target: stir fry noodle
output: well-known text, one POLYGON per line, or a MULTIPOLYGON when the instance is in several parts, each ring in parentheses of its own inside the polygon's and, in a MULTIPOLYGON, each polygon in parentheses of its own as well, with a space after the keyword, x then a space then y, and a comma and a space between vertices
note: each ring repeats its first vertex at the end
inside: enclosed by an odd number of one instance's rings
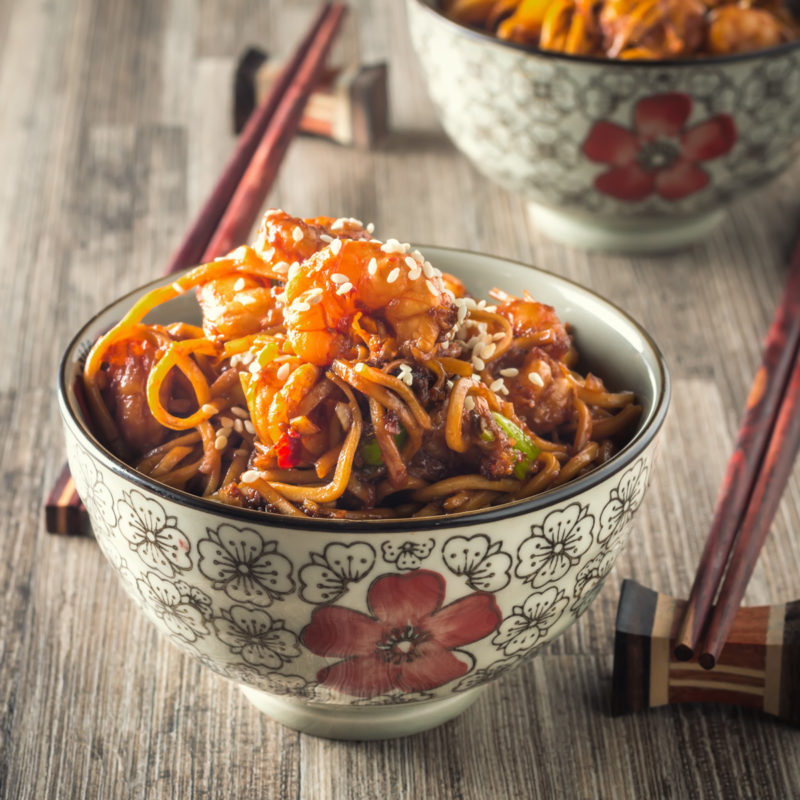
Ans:
POLYGON ((418 252, 392 238, 380 242, 357 219, 299 219, 275 209, 266 214, 254 243, 192 270, 141 297, 116 326, 98 340, 85 361, 84 384, 95 429, 108 448, 139 471, 167 485, 231 505, 287 515, 361 519, 424 516, 468 511, 524 498, 576 478, 608 460, 629 435, 641 412, 631 391, 610 392, 598 376, 576 372, 578 356, 569 331, 550 306, 494 288, 489 302, 472 298, 458 278, 441 272, 418 252), (145 317, 155 306, 194 290, 202 313, 202 324, 146 324, 145 317))
POLYGON ((460 23, 491 32, 499 38, 553 52, 627 60, 654 59, 677 59, 732 54, 766 49, 800 38, 800 21, 793 16, 786 0, 443 0, 442 7, 446 15, 460 23))

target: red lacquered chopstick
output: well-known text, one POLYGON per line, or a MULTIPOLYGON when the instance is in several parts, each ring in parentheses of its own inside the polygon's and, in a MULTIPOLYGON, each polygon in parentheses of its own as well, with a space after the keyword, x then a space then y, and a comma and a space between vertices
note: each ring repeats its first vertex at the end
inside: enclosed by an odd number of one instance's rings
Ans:
POLYGON ((296 78, 283 95, 271 121, 253 156, 203 257, 203 261, 210 260, 220 253, 226 253, 243 241, 250 229, 266 194, 266 189, 273 181, 285 152, 300 123, 304 107, 309 96, 322 74, 328 52, 347 8, 340 4, 334 4, 322 25, 317 38, 311 45, 297 72, 296 78))
POLYGON ((706 669, 713 668, 724 646, 762 546, 765 540, 800 446, 800 345, 794 351, 794 365, 787 384, 769 443, 736 540, 717 602, 712 614, 698 662, 706 669))
POLYGON ((770 433, 773 429, 795 351, 800 343, 800 240, 794 250, 786 283, 775 316, 767 334, 761 363, 752 384, 733 453, 728 463, 718 496, 709 532, 676 640, 675 655, 679 660, 688 660, 694 653, 729 559, 737 531, 745 513, 745 509, 756 482, 770 433))
MULTIPOLYGON (((301 65, 320 34, 323 24, 329 17, 333 6, 327 2, 318 11, 305 35, 278 76, 274 85, 261 104, 249 118, 237 141, 235 148, 212 191, 172 256, 164 272, 166 275, 220 256, 231 248, 210 253, 209 244, 238 187, 284 96, 290 88, 301 65)), ((264 193, 269 189, 265 186, 264 193)))
MULTIPOLYGON (((297 130, 305 103, 324 67, 324 62, 346 11, 344 4, 326 3, 318 12, 296 50, 285 66, 271 91, 251 117, 211 193, 169 261, 163 274, 170 274, 190 266, 210 260, 229 251, 247 235, 270 188, 289 143, 297 130)), ((64 465, 45 502, 45 524, 48 532, 58 534, 80 534, 87 529, 86 512, 76 491, 68 466, 64 465)))

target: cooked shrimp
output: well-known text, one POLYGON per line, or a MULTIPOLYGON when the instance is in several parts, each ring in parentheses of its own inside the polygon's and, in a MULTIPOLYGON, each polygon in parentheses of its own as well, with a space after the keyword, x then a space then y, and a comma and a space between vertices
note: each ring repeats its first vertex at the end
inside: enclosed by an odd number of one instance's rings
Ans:
POLYGON ((420 257, 410 256, 402 246, 392 240, 384 244, 372 241, 341 240, 328 245, 292 271, 285 292, 286 304, 285 319, 288 338, 297 356, 319 366, 326 366, 337 358, 351 359, 356 356, 358 344, 366 343, 370 350, 380 346, 380 356, 385 359, 410 352, 412 347, 423 356, 433 354, 437 344, 452 332, 456 316, 456 308, 442 281, 439 273, 420 257))
POLYGON ((209 282, 197 289, 197 298, 203 313, 203 329, 208 339, 223 340, 237 338, 277 328, 283 324, 283 306, 279 299, 280 288, 267 286, 263 280, 247 275, 230 275, 209 282))
POLYGON ((509 391, 509 398, 518 413, 535 433, 542 435, 569 421, 574 413, 575 388, 565 375, 563 365, 559 362, 550 358, 541 348, 534 348, 519 369, 518 377, 505 380, 509 391))
POLYGON ((757 50, 772 47, 790 39, 792 35, 786 24, 768 11, 758 8, 749 8, 736 5, 727 5, 715 9, 712 13, 707 39, 709 48, 712 53, 722 55, 757 50))
POLYGON ((296 218, 278 209, 267 212, 257 232, 254 248, 266 262, 273 266, 282 264, 286 273, 292 263, 301 263, 324 247, 333 239, 370 239, 371 235, 358 219, 322 217, 306 219, 296 218))
POLYGON ((511 321, 515 345, 526 349, 533 345, 539 346, 550 356, 559 360, 571 348, 571 339, 565 327, 558 317, 553 307, 533 300, 526 291, 522 300, 499 289, 493 289, 490 293, 492 297, 500 302, 496 312, 511 321))
POLYGON ((605 0, 600 13, 600 25, 604 33, 606 54, 612 58, 618 57, 625 58, 626 51, 631 50, 645 57, 675 58, 688 56, 699 50, 704 41, 706 6, 701 0, 605 0))

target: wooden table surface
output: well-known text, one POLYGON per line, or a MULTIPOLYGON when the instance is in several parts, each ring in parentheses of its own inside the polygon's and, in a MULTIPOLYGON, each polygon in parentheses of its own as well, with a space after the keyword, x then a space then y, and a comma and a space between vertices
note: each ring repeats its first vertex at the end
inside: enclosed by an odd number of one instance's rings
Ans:
MULTIPOLYGON (((341 743, 297 734, 260 715, 234 686, 178 652, 133 608, 92 539, 47 535, 41 505, 65 457, 54 388, 58 359, 78 325, 117 296, 157 275, 216 177, 233 144, 229 105, 235 60, 247 44, 258 44, 280 58, 293 46, 317 2, 284 3, 276 0, 7 0, 0 5, 0 235, 4 250, 0 299, 0 436, 2 484, 0 583, 0 798, 465 798, 800 798, 800 733, 795 729, 739 707, 668 707, 629 717, 610 716, 613 626, 621 579, 628 577, 680 597, 688 592, 723 471, 800 220, 800 163, 771 186, 733 206, 725 224, 703 243, 681 254, 651 258, 595 255, 553 244, 530 225, 523 200, 487 183, 448 142, 437 123, 406 35, 403 4, 356 2, 341 51, 390 62, 392 136, 377 150, 359 151, 304 137, 294 142, 267 203, 303 216, 333 214, 373 221, 383 237, 474 249, 533 263, 590 286, 645 324, 664 351, 673 375, 674 395, 655 474, 632 538, 596 603, 578 623, 537 657, 492 685, 463 716, 431 732, 387 742, 341 743)), ((800 595, 800 472, 795 471, 745 598, 751 605, 784 601, 800 595)))

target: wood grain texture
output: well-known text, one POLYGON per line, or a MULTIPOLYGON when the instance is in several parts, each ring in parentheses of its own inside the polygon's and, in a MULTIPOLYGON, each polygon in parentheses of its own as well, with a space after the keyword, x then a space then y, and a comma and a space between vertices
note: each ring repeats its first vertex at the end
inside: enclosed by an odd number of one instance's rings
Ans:
MULTIPOLYGON (((134 3, 93 0, 8 0, 0 5, 0 234, 5 256, 0 267, 0 485, 0 799, 101 798, 236 798, 491 800, 505 798, 800 798, 798 731, 743 708, 685 705, 614 719, 610 713, 614 618, 621 579, 626 576, 676 597, 688 593, 744 401, 784 278, 788 252, 800 219, 800 163, 769 187, 733 206, 725 223, 707 241, 684 253, 656 258, 597 256, 555 245, 529 224, 523 201, 486 182, 451 146, 439 128, 408 41, 402 4, 352 0, 350 52, 389 62, 392 135, 378 150, 362 152, 307 138, 294 142, 267 202, 302 215, 350 215, 375 223, 379 233, 421 243, 468 247, 533 263, 593 287, 645 324, 664 350, 674 376, 674 397, 650 491, 630 543, 591 611, 542 654, 496 683, 460 718, 429 733, 389 742, 337 743, 296 734, 259 715, 233 686, 179 653, 134 609, 92 540, 47 536, 40 507, 65 457, 54 391, 57 360, 78 325, 114 298, 159 273, 232 149, 229 99, 237 57, 251 43, 283 60, 316 6, 316 0, 144 0, 134 3)), ((784 602, 800 595, 800 472, 795 469, 745 598, 750 605, 784 602)))

